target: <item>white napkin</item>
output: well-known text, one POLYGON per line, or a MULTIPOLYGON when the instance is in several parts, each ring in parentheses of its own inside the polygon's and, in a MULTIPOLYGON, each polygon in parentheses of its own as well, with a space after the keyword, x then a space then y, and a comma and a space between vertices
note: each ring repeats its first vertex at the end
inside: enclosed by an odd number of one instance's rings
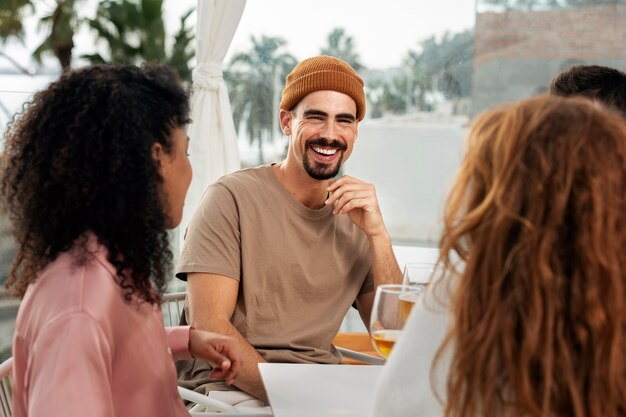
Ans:
POLYGON ((208 396, 210 398, 224 402, 233 406, 243 414, 248 413, 260 414, 272 416, 273 414, 271 408, 256 398, 242 391, 211 391, 208 396))

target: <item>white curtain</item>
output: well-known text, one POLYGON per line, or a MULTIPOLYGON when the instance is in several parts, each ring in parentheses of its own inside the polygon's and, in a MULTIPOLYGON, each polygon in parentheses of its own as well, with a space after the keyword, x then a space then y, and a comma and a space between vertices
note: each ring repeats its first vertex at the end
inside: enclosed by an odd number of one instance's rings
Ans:
POLYGON ((197 66, 193 71, 193 92, 191 102, 191 114, 192 122, 189 126, 187 132, 190 139, 189 151, 193 172, 193 179, 187 194, 180 231, 182 236, 206 188, 220 177, 240 168, 240 163, 237 140, 227 88, 222 75, 222 64, 239 22, 245 6, 245 0, 198 0, 196 34, 196 50, 197 66))

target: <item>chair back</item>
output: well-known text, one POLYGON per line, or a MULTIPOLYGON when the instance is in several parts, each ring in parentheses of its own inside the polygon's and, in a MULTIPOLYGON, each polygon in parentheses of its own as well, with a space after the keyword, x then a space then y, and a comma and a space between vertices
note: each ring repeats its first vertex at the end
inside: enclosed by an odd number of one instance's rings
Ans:
MULTIPOLYGON (((185 400, 191 403, 196 403, 189 409, 191 417, 227 416, 256 417, 271 417, 271 413, 263 412, 241 412, 231 405, 226 403, 178 386, 179 395, 185 400)), ((183 315, 186 292, 178 292, 176 293, 168 293, 163 295, 161 304, 164 326, 177 326, 180 322, 181 315, 183 315)))
POLYGON ((12 384, 11 377, 13 365, 13 358, 11 357, 0 364, 0 417, 11 417, 12 413, 12 384))
POLYGON ((167 327, 173 326, 177 326, 180 322, 180 318, 183 313, 184 307, 184 303, 186 292, 177 292, 175 293, 167 293, 162 296, 162 305, 161 303, 164 325, 167 327))

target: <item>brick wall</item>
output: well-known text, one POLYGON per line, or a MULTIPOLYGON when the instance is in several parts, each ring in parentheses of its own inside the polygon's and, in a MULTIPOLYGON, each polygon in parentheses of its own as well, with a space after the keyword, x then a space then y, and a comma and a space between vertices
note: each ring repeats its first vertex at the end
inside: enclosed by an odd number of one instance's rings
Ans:
POLYGON ((480 13, 476 15, 474 73, 472 96, 474 114, 484 109, 503 102, 516 100, 538 93, 547 87, 555 74, 576 63, 606 65, 626 70, 626 4, 542 11, 511 11, 499 13, 480 13))

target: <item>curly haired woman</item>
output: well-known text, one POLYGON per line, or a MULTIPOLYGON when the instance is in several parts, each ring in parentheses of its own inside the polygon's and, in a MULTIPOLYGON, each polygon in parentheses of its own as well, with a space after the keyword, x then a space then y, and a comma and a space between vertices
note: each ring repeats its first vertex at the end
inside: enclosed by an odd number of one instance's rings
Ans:
POLYGON ((13 342, 14 367, 13 416, 179 416, 188 415, 177 393, 173 358, 204 357, 216 365, 213 373, 231 383, 241 365, 234 340, 183 326, 164 330, 159 305, 170 269, 172 256, 168 244, 167 230, 179 225, 185 196, 191 179, 191 167, 187 157, 188 139, 183 128, 188 121, 188 99, 175 74, 165 67, 94 66, 66 74, 37 95, 6 131, 1 191, 19 249, 6 286, 21 299, 13 342))
POLYGON ((477 118, 470 132, 465 158, 447 204, 444 229, 440 245, 443 273, 424 303, 417 303, 379 381, 375 415, 388 416, 505 417, 626 417, 626 149, 626 126, 620 116, 584 99, 538 97, 492 110, 477 118))

